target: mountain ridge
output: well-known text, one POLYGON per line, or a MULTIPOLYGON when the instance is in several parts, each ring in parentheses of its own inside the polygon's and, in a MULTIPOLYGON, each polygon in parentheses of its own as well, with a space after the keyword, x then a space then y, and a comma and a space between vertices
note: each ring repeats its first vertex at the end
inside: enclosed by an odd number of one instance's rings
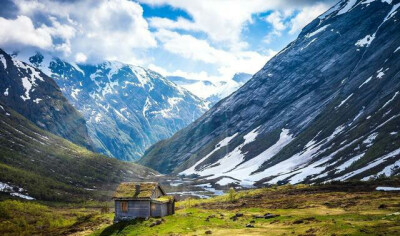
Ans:
POLYGON ((231 95, 217 104, 191 125, 180 131, 171 138, 158 143, 149 148, 138 162, 162 172, 199 176, 209 181, 224 178, 230 178, 229 183, 248 185, 283 183, 308 183, 332 180, 345 180, 350 178, 365 179, 382 175, 392 175, 397 174, 399 138, 397 131, 399 123, 398 107, 399 73, 399 54, 397 49, 400 45, 398 14, 399 1, 342 1, 306 26, 295 40, 273 58, 242 87, 231 95))
POLYGON ((14 58, 0 49, 0 76, 2 79, 0 86, 0 101, 9 106, 26 117, 34 123, 44 129, 61 136, 75 143, 91 149, 93 144, 88 135, 85 121, 77 111, 67 100, 63 95, 58 85, 49 77, 40 70, 14 58))
POLYGON ((155 142, 169 137, 174 133, 187 125, 202 114, 208 107, 204 101, 182 88, 171 82, 152 70, 115 61, 108 61, 98 64, 77 64, 68 62, 58 58, 38 53, 31 55, 24 51, 22 55, 18 56, 42 69, 52 77, 60 87, 64 95, 75 108, 80 111, 86 120, 90 138, 94 141, 95 151, 123 160, 134 160, 140 157, 146 148, 155 142))

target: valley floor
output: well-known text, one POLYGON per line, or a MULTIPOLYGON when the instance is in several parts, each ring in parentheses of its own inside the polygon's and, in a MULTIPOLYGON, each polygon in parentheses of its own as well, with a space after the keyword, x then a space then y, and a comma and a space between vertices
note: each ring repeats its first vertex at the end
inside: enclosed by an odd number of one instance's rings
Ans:
POLYGON ((324 190, 305 186, 281 187, 269 189, 261 189, 242 192, 235 194, 233 202, 229 195, 222 196, 205 200, 186 200, 178 204, 179 209, 175 215, 164 217, 161 224, 153 227, 148 226, 158 219, 139 220, 111 225, 94 233, 93 235, 202 235, 209 233, 216 235, 344 235, 400 235, 400 194, 392 192, 348 192, 324 190), (267 213, 278 215, 269 219, 259 218, 267 213), (237 213, 239 217, 234 217, 237 213))
POLYGON ((111 203, 103 207, 86 205, 86 207, 75 205, 66 206, 62 205, 45 206, 40 204, 7 200, 0 203, 0 235, 90 235, 94 236, 115 235, 203 235, 207 234, 216 235, 351 235, 400 235, 400 192, 391 192, 371 191, 371 187, 367 184, 361 185, 354 185, 286 186, 247 190, 207 199, 188 199, 177 202, 177 210, 175 215, 165 217, 161 219, 137 220, 112 225, 113 213, 106 212, 111 203), (159 225, 149 227, 155 221, 160 221, 159 225), (267 213, 272 213, 267 217, 262 217, 267 213))

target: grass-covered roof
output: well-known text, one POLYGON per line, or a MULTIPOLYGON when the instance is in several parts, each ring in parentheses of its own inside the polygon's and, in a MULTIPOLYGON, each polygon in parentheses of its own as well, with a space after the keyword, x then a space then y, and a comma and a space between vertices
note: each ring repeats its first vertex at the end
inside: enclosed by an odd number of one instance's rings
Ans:
POLYGON ((113 198, 129 198, 136 199, 151 198, 152 195, 154 191, 158 186, 158 183, 154 182, 125 182, 120 184, 114 193, 113 198))
POLYGON ((155 200, 159 202, 166 203, 168 203, 174 200, 174 196, 171 196, 165 195, 163 196, 162 196, 158 198, 154 199, 155 200))

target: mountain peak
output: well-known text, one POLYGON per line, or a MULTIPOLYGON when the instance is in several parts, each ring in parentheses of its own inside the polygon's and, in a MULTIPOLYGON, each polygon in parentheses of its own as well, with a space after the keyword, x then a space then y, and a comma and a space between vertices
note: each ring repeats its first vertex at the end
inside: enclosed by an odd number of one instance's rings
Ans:
POLYGON ((116 61, 107 61, 97 64, 77 64, 65 61, 59 58, 38 53, 31 56, 25 56, 24 60, 34 63, 49 74, 56 81, 65 97, 76 107, 86 120, 90 138, 92 139, 96 150, 110 156, 125 160, 135 160, 143 154, 145 148, 158 141, 167 138, 180 129, 184 127, 204 113, 207 108, 207 103, 153 71, 139 66, 131 65, 116 61))
POLYGON ((242 87, 210 109, 207 113, 187 128, 166 141, 152 146, 139 162, 166 173, 196 174, 210 181, 223 177, 236 178, 243 185, 258 185, 282 183, 308 183, 352 179, 366 179, 382 175, 393 175, 399 171, 395 168, 400 153, 397 133, 393 133, 400 121, 399 90, 400 53, 398 49, 400 40, 398 1, 355 1, 342 1, 305 27, 296 40, 291 43, 273 58, 242 87))

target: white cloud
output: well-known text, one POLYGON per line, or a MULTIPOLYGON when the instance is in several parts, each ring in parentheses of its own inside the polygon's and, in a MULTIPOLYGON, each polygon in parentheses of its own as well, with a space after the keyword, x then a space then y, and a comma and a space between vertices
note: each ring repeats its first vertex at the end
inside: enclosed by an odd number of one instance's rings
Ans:
MULTIPOLYGON (((232 50, 226 50, 218 49, 212 46, 205 40, 197 39, 191 35, 174 32, 162 29, 156 33, 156 37, 160 40, 163 48, 171 53, 178 55, 191 60, 196 60, 215 65, 218 69, 219 75, 213 78, 213 80, 230 80, 235 73, 242 72, 253 74, 259 70, 276 52, 271 50, 269 50, 267 54, 263 55, 257 52, 252 51, 232 50)), ((206 79, 210 80, 210 75, 203 73, 200 75, 195 75, 196 79, 204 80, 206 79)))
POLYGON ((266 21, 272 24, 273 28, 278 31, 286 30, 287 26, 286 24, 285 26, 284 19, 287 17, 291 15, 291 11, 287 11, 286 15, 279 11, 274 11, 266 17, 266 21))
POLYGON ((80 52, 76 54, 75 57, 75 62, 79 63, 83 63, 87 61, 87 57, 84 53, 80 52))
POLYGON ((330 7, 325 4, 316 4, 316 5, 308 7, 304 7, 290 22, 291 26, 289 33, 293 34, 298 33, 301 29, 324 12, 330 7))
MULTIPOLYGON (((169 20, 162 21, 158 18, 150 20, 151 24, 156 27, 168 29, 187 29, 205 32, 209 36, 212 41, 219 42, 229 42, 231 47, 238 47, 237 44, 241 44, 241 35, 243 27, 247 24, 252 22, 252 16, 258 13, 265 12, 269 10, 277 11, 291 11, 301 9, 305 6, 314 5, 317 1, 313 1, 309 0, 305 1, 277 0, 254 0, 250 1, 246 0, 189 0, 140 0, 138 1, 152 5, 170 5, 177 8, 185 10, 193 18, 193 22, 186 20, 178 19, 177 21, 169 20)), ((327 9, 330 3, 318 3, 327 9)), ((299 16, 299 22, 293 22, 297 26, 304 17, 299 16)), ((284 25, 278 24, 274 26, 282 27, 284 25)))
POLYGON ((312 6, 304 7, 297 11, 295 14, 293 10, 275 10, 264 19, 269 23, 270 23, 273 28, 265 37, 264 40, 265 43, 270 43, 273 38, 282 36, 282 32, 288 29, 290 34, 296 34, 309 23, 329 8, 329 5, 321 3, 312 6))
POLYGON ((157 28, 168 29, 179 29, 195 31, 200 31, 199 27, 195 24, 192 22, 184 18, 180 17, 178 17, 176 21, 166 18, 156 17, 148 18, 150 26, 157 28))
POLYGON ((17 47, 21 47, 32 46, 37 47, 42 49, 46 49, 51 48, 52 44, 52 39, 51 35, 46 28, 43 27, 35 28, 30 18, 23 16, 19 16, 15 19, 11 19, 11 20, 0 17, 0 45, 6 46, 17 47))
MULTIPOLYGON (((88 60, 94 62, 110 59, 117 59, 124 62, 139 63, 142 58, 137 57, 139 53, 133 53, 133 51, 138 51, 157 46, 155 38, 149 30, 147 21, 143 17, 143 9, 139 4, 128 0, 99 0, 79 1, 73 2, 42 0, 44 1, 14 0, 19 9, 19 14, 23 14, 25 20, 33 19, 39 15, 43 18, 47 18, 48 23, 36 29, 42 37, 47 36, 46 47, 37 43, 31 43, 32 46, 37 46, 40 48, 49 48, 50 45, 53 51, 61 51, 65 57, 73 57, 80 52, 84 52, 88 60), (59 40, 50 40, 56 38, 59 40)), ((23 34, 23 31, 13 29, 12 32, 18 34, 23 34)))
POLYGON ((243 29, 251 23, 258 13, 273 11, 264 20, 272 25, 273 29, 266 37, 265 41, 281 36, 283 32, 296 33, 307 23, 325 10, 331 4, 323 3, 315 4, 318 0, 251 0, 139 0, 137 1, 155 5, 167 5, 184 10, 192 19, 179 17, 175 20, 158 17, 149 18, 147 22, 143 17, 143 9, 138 3, 130 0, 108 0, 60 1, 44 0, 40 1, 22 0, 13 0, 20 10, 16 13, 21 16, 14 20, 0 19, 0 47, 7 46, 19 47, 28 45, 55 52, 73 61, 94 63, 105 60, 117 60, 128 63, 142 65, 147 65, 169 75, 173 74, 203 80, 230 80, 235 72, 245 72, 253 74, 259 70, 276 52, 268 49, 263 52, 251 51, 248 47, 248 43, 242 39, 243 29), (156 64, 161 64, 153 60, 152 52, 148 53, 149 48, 163 49, 171 54, 178 55, 171 64, 180 64, 179 60, 207 63, 218 70, 215 74, 210 71, 193 72, 190 68, 185 71, 176 67, 174 71, 170 72, 157 68, 156 64), (197 38, 193 32, 203 32, 206 37, 201 39, 197 38), (154 33, 150 32, 149 25, 156 29, 154 33), (185 34, 173 31, 178 30, 185 30, 185 34))

